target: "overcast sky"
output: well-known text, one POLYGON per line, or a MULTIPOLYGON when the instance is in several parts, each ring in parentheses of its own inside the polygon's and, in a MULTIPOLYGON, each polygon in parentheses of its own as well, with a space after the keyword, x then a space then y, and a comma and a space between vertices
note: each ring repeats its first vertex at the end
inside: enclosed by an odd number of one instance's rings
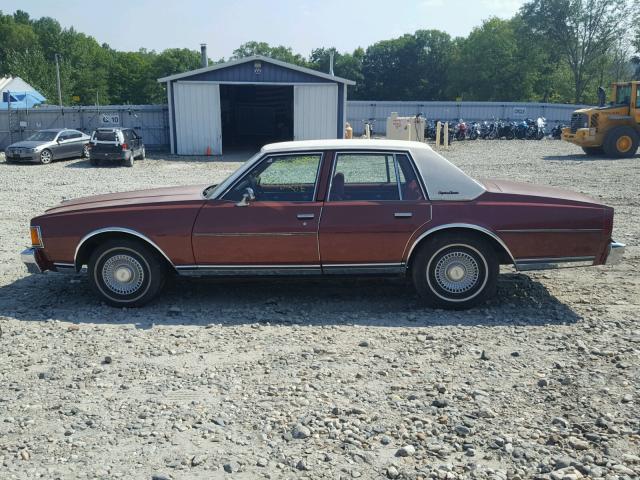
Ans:
POLYGON ((96 3, 85 0, 3 0, 1 8, 4 13, 11 13, 17 9, 25 10, 33 17, 50 16, 57 19, 64 27, 72 27, 120 50, 137 50, 141 48, 160 51, 166 48, 183 47, 198 49, 201 42, 207 43, 209 57, 213 59, 230 56, 233 50, 242 43, 253 40, 292 47, 294 51, 307 56, 314 47, 335 47, 340 51, 350 51, 359 46, 365 47, 379 40, 392 38, 421 29, 441 29, 455 36, 466 35, 483 20, 493 16, 510 18, 525 0, 370 0, 366 2, 345 0, 183 0, 179 1, 129 0, 112 0, 96 3))

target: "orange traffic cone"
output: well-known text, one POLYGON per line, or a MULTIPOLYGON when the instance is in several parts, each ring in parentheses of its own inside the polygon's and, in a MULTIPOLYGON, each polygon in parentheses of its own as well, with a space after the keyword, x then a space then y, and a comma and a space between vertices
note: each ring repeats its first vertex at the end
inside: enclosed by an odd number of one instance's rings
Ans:
POLYGON ((209 145, 206 150, 206 156, 211 156, 212 153, 211 148, 209 145))

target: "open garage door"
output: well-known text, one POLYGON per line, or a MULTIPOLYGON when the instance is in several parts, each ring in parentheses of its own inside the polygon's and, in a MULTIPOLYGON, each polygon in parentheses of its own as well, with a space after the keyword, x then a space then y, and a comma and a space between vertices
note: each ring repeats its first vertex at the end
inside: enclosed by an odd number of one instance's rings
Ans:
POLYGON ((174 95, 177 154, 182 155, 205 155, 209 152, 215 155, 220 155, 222 151, 220 92, 218 84, 204 83, 186 83, 176 82, 174 86, 174 95))
POLYGON ((294 85, 294 140, 331 139, 336 139, 338 111, 338 87, 335 83, 325 85, 294 85))

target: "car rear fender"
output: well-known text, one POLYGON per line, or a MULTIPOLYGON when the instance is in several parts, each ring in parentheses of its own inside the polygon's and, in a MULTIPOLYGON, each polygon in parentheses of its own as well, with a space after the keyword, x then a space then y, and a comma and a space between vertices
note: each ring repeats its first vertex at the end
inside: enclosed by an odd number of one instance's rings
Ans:
POLYGON ((434 227, 424 232, 418 236, 408 248, 408 253, 405 255, 407 268, 411 268, 411 263, 419 247, 436 235, 447 233, 460 233, 467 234, 486 239, 493 245, 501 261, 501 264, 511 264, 515 266, 515 259, 506 244, 499 238, 497 234, 487 228, 475 224, 457 223, 445 224, 434 227))

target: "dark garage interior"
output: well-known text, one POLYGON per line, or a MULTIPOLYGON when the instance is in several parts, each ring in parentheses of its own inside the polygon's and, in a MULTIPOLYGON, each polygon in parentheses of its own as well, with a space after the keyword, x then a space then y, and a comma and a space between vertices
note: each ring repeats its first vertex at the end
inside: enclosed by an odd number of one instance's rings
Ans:
POLYGON ((220 84, 222 141, 223 148, 246 149, 255 149, 272 142, 293 140, 293 86, 242 85, 220 84))

